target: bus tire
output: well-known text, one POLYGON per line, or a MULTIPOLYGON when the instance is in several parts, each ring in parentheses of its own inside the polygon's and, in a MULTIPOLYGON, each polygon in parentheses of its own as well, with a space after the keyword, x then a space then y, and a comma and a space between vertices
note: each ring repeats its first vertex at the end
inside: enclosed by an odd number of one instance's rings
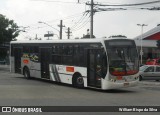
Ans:
POLYGON ((25 66, 23 73, 25 78, 30 79, 30 73, 28 68, 26 67, 25 66))
POLYGON ((78 88, 83 88, 84 86, 84 82, 83 78, 80 74, 76 74, 75 76, 74 74, 73 81, 73 86, 77 87, 78 88))

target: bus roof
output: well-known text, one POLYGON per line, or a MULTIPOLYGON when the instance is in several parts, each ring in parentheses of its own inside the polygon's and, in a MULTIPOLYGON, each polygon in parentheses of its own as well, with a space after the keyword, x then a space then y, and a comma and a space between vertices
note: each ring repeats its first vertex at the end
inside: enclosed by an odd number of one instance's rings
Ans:
MULTIPOLYGON (((101 42, 105 40, 113 40, 113 39, 99 38, 95 38, 91 39, 72 39, 58 40, 25 40, 13 41, 9 42, 12 44, 27 43, 92 43, 101 42)), ((131 39, 125 39, 128 40, 133 40, 131 39)), ((118 38, 117 40, 119 40, 118 38)))
POLYGON ((100 42, 104 40, 103 38, 98 38, 100 39, 96 38, 98 39, 72 39, 58 40, 25 40, 13 41, 9 42, 12 44, 27 43, 89 43, 89 42, 93 43, 100 42))

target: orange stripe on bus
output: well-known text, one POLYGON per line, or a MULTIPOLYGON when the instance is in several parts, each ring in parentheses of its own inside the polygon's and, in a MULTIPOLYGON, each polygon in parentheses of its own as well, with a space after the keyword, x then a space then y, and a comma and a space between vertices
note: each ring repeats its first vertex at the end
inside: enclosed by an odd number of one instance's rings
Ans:
POLYGON ((23 60, 24 65, 25 64, 28 64, 29 62, 29 60, 23 60))
POLYGON ((69 72, 74 72, 74 67, 66 67, 66 71, 69 72))

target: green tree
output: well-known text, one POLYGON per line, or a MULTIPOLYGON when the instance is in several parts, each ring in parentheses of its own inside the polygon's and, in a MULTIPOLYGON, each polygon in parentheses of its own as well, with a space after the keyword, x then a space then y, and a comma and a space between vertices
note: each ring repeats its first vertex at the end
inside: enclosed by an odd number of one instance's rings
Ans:
POLYGON ((12 40, 16 40, 16 38, 19 34, 20 30, 19 32, 18 27, 16 23, 15 24, 13 20, 10 20, 4 16, 5 15, 0 14, 0 44, 2 44, 6 42, 10 42, 12 40))

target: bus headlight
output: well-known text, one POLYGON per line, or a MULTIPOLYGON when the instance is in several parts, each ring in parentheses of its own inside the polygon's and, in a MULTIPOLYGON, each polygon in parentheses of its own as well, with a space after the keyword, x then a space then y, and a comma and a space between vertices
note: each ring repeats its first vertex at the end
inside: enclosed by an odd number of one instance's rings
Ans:
POLYGON ((111 82, 116 82, 116 79, 111 79, 111 82))

